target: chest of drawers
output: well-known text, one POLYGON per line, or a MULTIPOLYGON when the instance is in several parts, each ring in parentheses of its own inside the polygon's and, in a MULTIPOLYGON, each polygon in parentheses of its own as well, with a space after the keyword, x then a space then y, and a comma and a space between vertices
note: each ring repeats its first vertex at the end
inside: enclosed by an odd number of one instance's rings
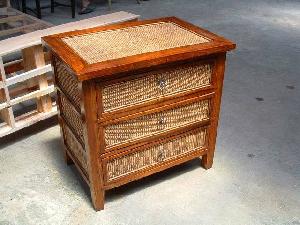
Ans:
POLYGON ((95 210, 104 209, 104 194, 107 190, 166 169, 200 156, 202 166, 207 169, 212 166, 214 152, 224 73, 226 52, 235 48, 235 44, 225 39, 179 19, 172 17, 166 18, 126 23, 54 35, 43 38, 43 42, 51 51, 58 97, 59 117, 63 142, 65 159, 69 163, 74 163, 85 180, 89 185, 95 210))

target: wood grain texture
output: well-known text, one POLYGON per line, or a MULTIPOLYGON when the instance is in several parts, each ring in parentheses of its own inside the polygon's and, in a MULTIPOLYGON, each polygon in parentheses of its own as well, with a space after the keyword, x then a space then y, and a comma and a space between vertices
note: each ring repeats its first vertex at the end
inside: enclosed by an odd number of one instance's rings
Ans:
POLYGON ((101 161, 99 160, 100 150, 99 136, 97 122, 97 98, 95 87, 95 83, 90 81, 86 81, 82 83, 82 92, 83 98, 82 107, 82 112, 84 116, 85 130, 85 142, 87 155, 88 165, 88 169, 90 184, 91 194, 93 203, 96 210, 100 210, 104 208, 104 188, 102 168, 101 161))
POLYGON ((175 62, 179 59, 183 60, 216 53, 225 52, 235 48, 235 44, 224 38, 216 35, 208 31, 174 17, 134 22, 128 22, 120 24, 94 28, 79 31, 75 31, 44 37, 42 38, 45 45, 50 47, 53 51, 59 55, 62 59, 75 73, 81 81, 100 77, 109 76, 113 74, 147 68, 169 62, 175 62), (181 26, 186 29, 212 40, 206 43, 175 48, 160 51, 141 54, 123 58, 96 63, 90 65, 77 55, 75 51, 70 48, 62 39, 66 37, 83 34, 110 30, 114 30, 134 26, 149 24, 159 22, 172 22, 181 26))

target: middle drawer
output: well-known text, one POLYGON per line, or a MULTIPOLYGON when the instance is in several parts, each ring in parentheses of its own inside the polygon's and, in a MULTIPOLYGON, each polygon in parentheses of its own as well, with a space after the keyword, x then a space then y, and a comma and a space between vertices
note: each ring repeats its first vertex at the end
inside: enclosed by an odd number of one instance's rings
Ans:
POLYGON ((174 108, 146 115, 141 116, 131 119, 113 124, 108 125, 104 127, 104 132, 105 146, 106 148, 137 140, 143 138, 151 136, 174 129, 186 126, 195 123, 203 121, 208 120, 210 116, 210 99, 199 100, 182 106, 175 106, 174 108))

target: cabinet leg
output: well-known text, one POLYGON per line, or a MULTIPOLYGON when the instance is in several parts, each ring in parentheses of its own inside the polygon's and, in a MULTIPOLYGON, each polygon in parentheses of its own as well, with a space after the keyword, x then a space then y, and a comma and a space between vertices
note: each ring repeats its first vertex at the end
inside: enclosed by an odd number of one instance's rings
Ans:
POLYGON ((99 211, 104 209, 105 192, 104 190, 92 190, 91 188, 91 194, 93 205, 96 211, 99 211))
POLYGON ((66 150, 64 152, 64 160, 67 165, 71 165, 74 164, 73 160, 71 159, 66 150))
POLYGON ((212 167, 213 161, 213 156, 211 156, 208 154, 204 155, 203 154, 201 162, 201 166, 206 169, 210 169, 212 167))

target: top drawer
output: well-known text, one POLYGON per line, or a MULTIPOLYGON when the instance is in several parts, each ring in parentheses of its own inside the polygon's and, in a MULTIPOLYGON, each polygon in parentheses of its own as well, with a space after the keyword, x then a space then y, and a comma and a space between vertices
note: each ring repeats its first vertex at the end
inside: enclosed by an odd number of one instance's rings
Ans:
POLYGON ((119 82, 113 84, 107 85, 102 88, 103 108, 104 112, 113 111, 122 108, 129 107, 134 105, 179 93, 183 93, 202 88, 207 87, 211 85, 211 81, 213 66, 213 62, 198 62, 196 63, 191 63, 182 65, 178 65, 170 68, 166 68, 154 71, 148 72, 138 78, 119 82))

